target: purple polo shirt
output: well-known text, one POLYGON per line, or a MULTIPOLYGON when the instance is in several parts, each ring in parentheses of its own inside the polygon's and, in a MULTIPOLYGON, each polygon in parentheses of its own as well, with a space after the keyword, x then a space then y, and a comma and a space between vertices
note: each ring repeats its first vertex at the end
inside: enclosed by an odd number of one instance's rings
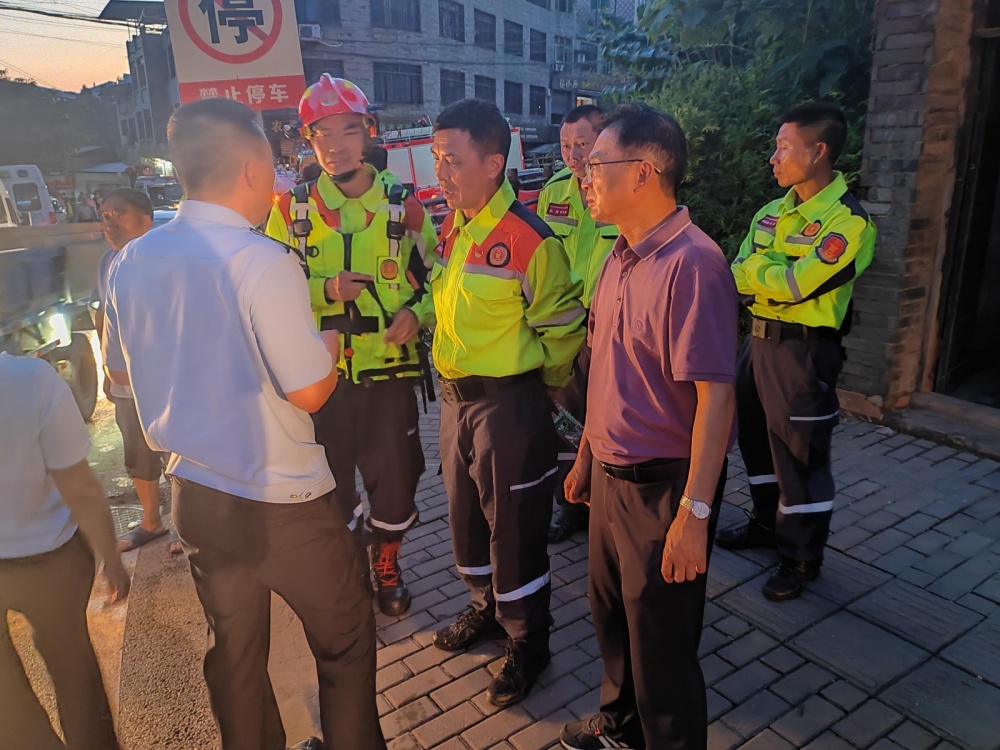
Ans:
MULTIPOLYGON (((589 319, 589 342, 593 350, 589 379, 586 431, 594 456, 604 464, 631 465, 654 459, 690 457, 693 425, 697 398, 694 381, 735 383, 738 336, 738 298, 733 276, 721 249, 691 221, 686 207, 678 207, 633 248, 620 236, 599 277, 589 319)), ((735 423, 726 449, 731 448, 735 438, 735 423)))

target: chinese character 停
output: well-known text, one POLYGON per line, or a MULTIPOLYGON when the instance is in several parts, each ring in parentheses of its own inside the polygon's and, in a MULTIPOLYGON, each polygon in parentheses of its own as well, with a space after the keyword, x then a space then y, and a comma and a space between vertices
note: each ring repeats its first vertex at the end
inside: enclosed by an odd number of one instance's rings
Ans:
POLYGON ((255 104, 260 104, 264 102, 266 98, 266 95, 264 85, 260 84, 251 84, 246 87, 246 92, 248 103, 255 104))
POLYGON ((263 11, 255 9, 255 0, 201 0, 198 7, 208 18, 211 44, 220 44, 219 27, 227 27, 238 29, 234 40, 239 44, 243 44, 248 41, 248 32, 252 31, 257 36, 263 38, 263 33, 259 28, 263 23, 263 11))

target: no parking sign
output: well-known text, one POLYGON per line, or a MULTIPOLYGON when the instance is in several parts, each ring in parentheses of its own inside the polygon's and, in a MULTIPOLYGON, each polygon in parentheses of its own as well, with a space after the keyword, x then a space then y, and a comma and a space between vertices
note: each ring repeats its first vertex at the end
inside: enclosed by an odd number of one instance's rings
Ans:
POLYGON ((293 0, 166 0, 165 7, 182 103, 216 97, 232 98, 256 110, 295 108, 305 87, 293 0))

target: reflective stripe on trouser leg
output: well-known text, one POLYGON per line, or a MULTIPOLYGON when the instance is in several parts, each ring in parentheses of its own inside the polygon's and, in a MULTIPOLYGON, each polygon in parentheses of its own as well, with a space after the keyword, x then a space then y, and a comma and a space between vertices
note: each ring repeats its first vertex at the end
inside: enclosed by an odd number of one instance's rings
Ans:
POLYGON ((369 525, 375 538, 384 542, 402 541, 405 532, 419 519, 414 499, 419 481, 425 467, 418 426, 419 414, 413 377, 373 382, 370 386, 361 388, 364 413, 362 420, 367 425, 360 435, 362 442, 358 454, 358 465, 369 499, 369 525))
POLYGON ((753 361, 761 402, 767 415, 767 428, 774 469, 781 489, 780 504, 776 519, 776 541, 779 554, 786 559, 805 562, 820 562, 828 536, 835 492, 835 486, 831 468, 831 446, 833 429, 838 420, 838 403, 835 390, 841 364, 841 354, 836 342, 828 339, 790 340, 777 343, 753 339, 753 361))
POLYGON ((470 590, 472 607, 479 611, 494 612, 495 606, 492 584, 493 570, 489 551, 490 527, 481 509, 478 489, 470 474, 470 462, 468 458, 471 438, 462 419, 463 412, 469 407, 442 401, 440 409, 440 426, 439 441, 442 475, 448 498, 452 546, 457 569, 470 590))
POLYGON ((753 503, 755 516, 762 525, 773 529, 776 522, 775 516, 779 499, 779 491, 768 440, 766 416, 757 390, 749 339, 744 345, 739 357, 736 388, 739 431, 738 440, 747 473, 750 493, 753 503))

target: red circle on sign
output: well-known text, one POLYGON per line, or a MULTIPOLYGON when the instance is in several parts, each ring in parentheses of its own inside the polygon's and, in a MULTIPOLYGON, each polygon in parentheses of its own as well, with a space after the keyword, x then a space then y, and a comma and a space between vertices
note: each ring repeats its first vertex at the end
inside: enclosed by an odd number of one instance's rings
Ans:
POLYGON ((200 50, 215 60, 227 63, 240 64, 252 62, 262 57, 273 47, 276 42, 281 29, 282 15, 281 0, 271 0, 273 15, 272 28, 258 48, 246 54, 229 54, 218 51, 200 37, 192 22, 190 15, 189 5, 197 0, 179 0, 179 13, 182 25, 189 37, 200 50))

